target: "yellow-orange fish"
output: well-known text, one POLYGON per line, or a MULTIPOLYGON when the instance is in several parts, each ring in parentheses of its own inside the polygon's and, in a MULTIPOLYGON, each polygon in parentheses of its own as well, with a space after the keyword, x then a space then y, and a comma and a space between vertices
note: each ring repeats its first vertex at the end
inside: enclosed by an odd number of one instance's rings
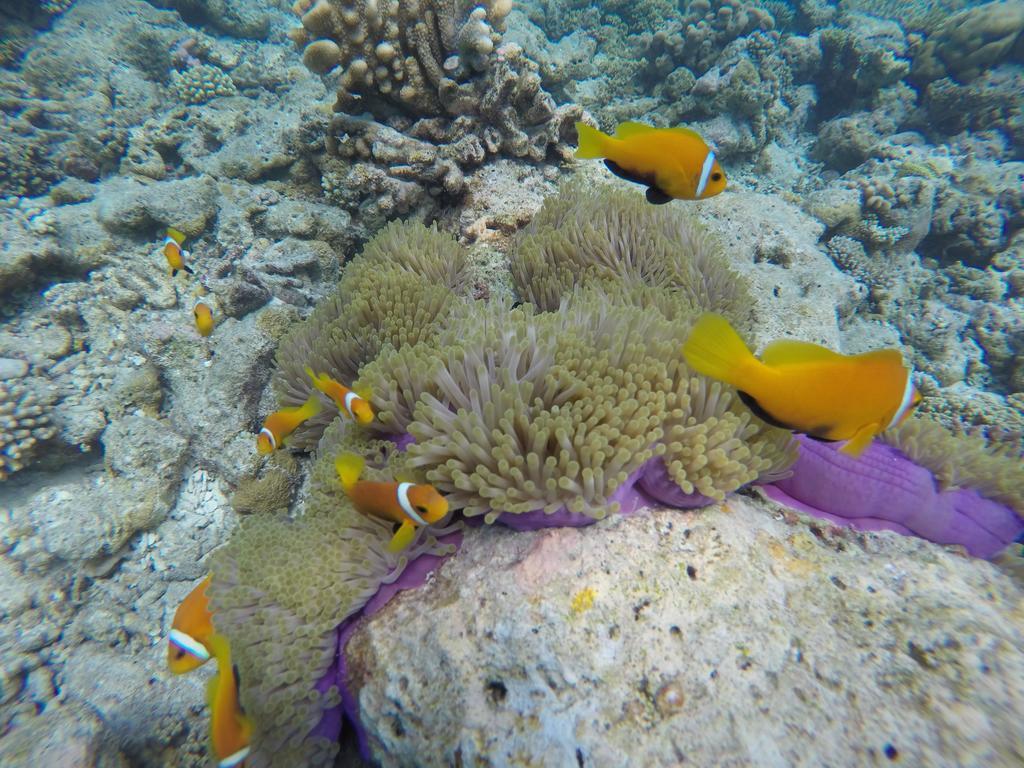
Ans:
POLYGON ((858 457, 877 434, 905 419, 922 400, 897 349, 884 349, 857 355, 843 355, 815 344, 793 340, 778 340, 768 346, 758 361, 725 318, 715 314, 706 314, 700 318, 683 347, 683 354, 689 367, 705 375, 732 385, 752 411, 768 423, 829 441, 847 441, 840 452, 858 457))
POLYGON ((211 656, 209 641, 214 632, 206 590, 213 576, 208 575, 189 594, 178 607, 175 613, 168 639, 167 660, 169 669, 176 674, 182 674, 197 668, 205 663, 211 656))
POLYGON ((312 381, 315 388, 332 399, 342 414, 346 414, 353 420, 365 425, 371 422, 374 418, 374 412, 372 406, 368 401, 369 393, 358 394, 354 391, 346 387, 325 373, 315 374, 310 367, 306 367, 305 371, 312 381))
POLYGON ((218 768, 239 768, 249 753, 253 727, 251 720, 242 711, 239 700, 238 681, 231 659, 230 645, 223 635, 213 635, 210 640, 211 649, 217 662, 218 672, 208 683, 207 695, 210 712, 210 738, 213 753, 217 760, 218 768))
POLYGON ((162 251, 171 269, 171 276, 176 276, 179 271, 183 270, 191 275, 195 273, 189 266, 185 264, 185 260, 191 255, 189 251, 183 249, 182 245, 186 237, 182 232, 172 228, 168 228, 163 246, 162 251))
POLYGON ((214 328, 214 320, 211 308, 209 304, 199 299, 195 304, 193 308, 193 312, 196 328, 199 334, 204 337, 208 337, 212 332, 214 328))
POLYGON ((443 519, 448 514, 448 501, 431 485, 415 484, 408 482, 384 482, 360 481, 359 477, 365 465, 365 460, 358 455, 347 453, 336 458, 335 467, 342 485, 357 510, 364 514, 400 524, 388 546, 389 552, 400 552, 410 545, 417 527, 431 525, 443 519))
POLYGON ((609 171, 622 178, 646 186, 646 199, 653 204, 664 204, 673 199, 692 200, 706 199, 722 192, 726 186, 726 177, 713 151, 696 131, 684 127, 658 128, 636 122, 624 122, 619 124, 614 135, 610 136, 582 122, 576 122, 579 144, 575 157, 583 159, 604 159, 609 171))
POLYGON ((257 450, 262 454, 269 454, 283 445, 286 438, 303 422, 319 413, 321 409, 321 404, 317 393, 312 393, 302 406, 284 408, 270 414, 266 419, 257 437, 257 450))

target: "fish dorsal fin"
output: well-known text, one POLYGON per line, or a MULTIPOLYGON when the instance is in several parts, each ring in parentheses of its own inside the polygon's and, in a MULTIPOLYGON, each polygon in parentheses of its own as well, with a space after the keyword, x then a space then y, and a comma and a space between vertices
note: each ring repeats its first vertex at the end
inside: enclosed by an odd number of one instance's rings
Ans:
POLYGON ((706 142, 701 134, 693 129, 682 126, 678 126, 665 129, 664 130, 699 140, 701 143, 706 145, 706 142))
POLYGON ((892 348, 887 348, 872 351, 856 355, 854 359, 870 362, 875 362, 895 365, 903 368, 903 358, 902 354, 899 350, 892 348))
POLYGON ((657 130, 654 126, 634 121, 626 121, 617 125, 613 138, 622 139, 657 130))
POLYGON ((836 362, 847 358, 842 355, 817 344, 796 340, 782 339, 773 342, 766 347, 761 356, 762 362, 769 366, 782 366, 818 362, 836 362))

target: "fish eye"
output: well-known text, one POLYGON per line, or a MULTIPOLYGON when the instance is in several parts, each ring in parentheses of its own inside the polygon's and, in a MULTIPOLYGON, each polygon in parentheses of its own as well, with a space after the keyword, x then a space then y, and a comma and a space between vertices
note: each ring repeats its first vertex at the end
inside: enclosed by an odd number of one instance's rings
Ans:
POLYGON ((712 181, 717 181, 721 180, 722 176, 722 174, 718 172, 714 172, 711 176, 712 181))
POLYGON ((424 505, 418 505, 417 504, 416 509, 421 515, 424 515, 428 513, 428 508, 424 505))

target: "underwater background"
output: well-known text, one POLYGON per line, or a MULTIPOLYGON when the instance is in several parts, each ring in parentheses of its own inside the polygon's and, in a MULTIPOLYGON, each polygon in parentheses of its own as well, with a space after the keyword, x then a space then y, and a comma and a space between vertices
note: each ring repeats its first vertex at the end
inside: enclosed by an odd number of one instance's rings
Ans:
POLYGON ((296 0, 4 0, 0 23, 0 766, 401 766, 952 765, 1024 765, 1024 355, 1024 0, 794 0, 296 0), (880 435, 859 459, 770 423, 732 387, 688 367, 680 350, 705 312, 723 315, 755 351, 780 338, 800 339, 846 354, 899 349, 922 399, 913 417, 880 435), (608 133, 627 122, 694 129, 708 146, 685 162, 699 177, 709 145, 728 180, 721 194, 656 204, 614 164, 574 157, 583 123, 608 133), (339 459, 359 456, 363 480, 432 486, 446 499, 444 521, 367 516, 339 459), (349 407, 348 388, 375 413, 366 424, 349 407), (398 547, 392 522, 405 522, 410 539, 398 547))

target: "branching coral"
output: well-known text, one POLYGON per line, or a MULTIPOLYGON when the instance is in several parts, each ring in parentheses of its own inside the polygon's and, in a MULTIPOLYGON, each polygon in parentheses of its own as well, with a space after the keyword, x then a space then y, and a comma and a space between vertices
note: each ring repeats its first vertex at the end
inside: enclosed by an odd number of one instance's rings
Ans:
POLYGON ((54 399, 53 393, 38 385, 37 380, 29 379, 24 381, 0 382, 0 480, 5 480, 13 473, 24 467, 32 458, 36 444, 54 436, 56 429, 50 422, 49 409, 54 399))
POLYGON ((515 44, 500 45, 500 32, 512 3, 508 0, 490 0, 480 4, 442 0, 319 0, 295 5, 304 25, 291 36, 304 50, 304 61, 312 71, 326 75, 337 86, 336 115, 327 130, 327 158, 317 159, 328 195, 350 208, 366 208, 373 197, 384 218, 428 206, 437 195, 449 200, 465 193, 467 175, 496 155, 526 158, 534 162, 566 159, 572 153, 568 143, 575 135, 574 122, 585 118, 581 107, 571 104, 559 106, 542 87, 537 65, 515 44))
POLYGON ((660 59, 673 64, 669 69, 684 65, 698 76, 702 75, 714 64, 720 53, 729 43, 755 30, 774 30, 775 22, 770 13, 759 5, 738 0, 695 0, 687 4, 686 10, 679 21, 656 33, 651 37, 645 57, 660 68, 665 69, 666 63, 658 63, 660 59))
POLYGON ((716 243, 693 218, 666 207, 649 206, 638 196, 625 192, 570 186, 557 196, 547 199, 529 227, 524 231, 510 260, 514 284, 520 296, 543 310, 554 311, 575 286, 600 285, 617 294, 617 298, 644 306, 654 303, 668 319, 681 318, 713 308, 745 324, 749 301, 744 280, 727 267, 716 243))

